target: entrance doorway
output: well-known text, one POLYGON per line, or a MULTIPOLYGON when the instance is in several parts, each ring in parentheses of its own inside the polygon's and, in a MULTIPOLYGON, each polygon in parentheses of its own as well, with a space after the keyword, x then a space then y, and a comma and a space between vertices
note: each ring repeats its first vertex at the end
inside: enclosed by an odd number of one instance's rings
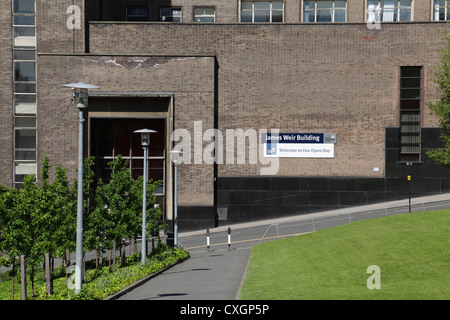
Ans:
POLYGON ((104 181, 109 181, 111 174, 111 170, 108 163, 116 159, 118 155, 129 161, 129 168, 133 177, 136 178, 143 175, 144 153, 141 144, 141 135, 133 131, 145 128, 154 130, 158 132, 150 134, 150 145, 148 155, 148 175, 149 179, 158 180, 162 181, 161 186, 156 190, 155 195, 164 196, 165 172, 166 119, 147 119, 125 118, 91 118, 91 132, 90 155, 95 157, 95 171, 96 177, 100 178, 104 181))

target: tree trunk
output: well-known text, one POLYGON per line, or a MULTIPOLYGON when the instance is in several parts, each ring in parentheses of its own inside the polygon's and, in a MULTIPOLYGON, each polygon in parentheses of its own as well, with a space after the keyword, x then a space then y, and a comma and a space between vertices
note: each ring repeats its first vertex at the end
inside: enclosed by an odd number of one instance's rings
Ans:
POLYGON ((30 273, 31 290, 31 294, 33 298, 35 296, 34 289, 34 266, 31 266, 30 273))
POLYGON ((83 266, 82 275, 83 283, 86 283, 87 281, 86 266, 86 258, 84 254, 83 256, 83 260, 82 258, 83 266))
POLYGON ((11 275, 12 273, 12 278, 11 295, 11 300, 14 300, 14 292, 15 276, 15 259, 13 259, 12 271, 11 275))
POLYGON ((117 271, 116 270, 116 242, 114 239, 113 244, 113 272, 117 271))
POLYGON ((27 300, 27 288, 26 269, 26 262, 25 255, 21 255, 20 258, 21 267, 20 271, 21 275, 21 299, 23 300, 27 300))
POLYGON ((53 294, 53 284, 51 270, 51 260, 50 255, 49 253, 45 253, 45 263, 46 285, 47 293, 49 296, 53 294))
POLYGON ((99 263, 101 269, 103 266, 103 249, 101 243, 99 247, 100 254, 99 263))
POLYGON ((112 258, 112 249, 110 249, 109 260, 109 272, 111 272, 111 268, 112 258))
POLYGON ((67 270, 70 266, 70 252, 67 248, 66 250, 65 265, 66 282, 67 283, 68 278, 68 274, 67 270))

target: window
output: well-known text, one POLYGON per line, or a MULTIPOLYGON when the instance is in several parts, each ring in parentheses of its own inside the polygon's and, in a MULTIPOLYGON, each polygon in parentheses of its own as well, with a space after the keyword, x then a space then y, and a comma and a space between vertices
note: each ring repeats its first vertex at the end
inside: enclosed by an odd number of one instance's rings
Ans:
POLYGON ((22 182, 23 182, 26 175, 32 175, 36 176, 37 172, 37 166, 36 162, 32 163, 16 162, 15 165, 15 169, 14 182, 16 185, 16 187, 19 187, 22 182))
POLYGON ((195 8, 194 11, 194 22, 215 22, 215 9, 213 8, 195 8))
MULTIPOLYGON (((36 114, 36 65, 35 61, 19 60, 14 60, 14 86, 15 108, 15 113, 20 115, 29 114, 36 114)), ((36 52, 32 51, 14 51, 14 57, 23 59, 34 58, 36 52)))
POLYGON ((35 47, 36 42, 35 27, 35 4, 34 0, 13 0, 13 11, 14 9, 13 22, 14 44, 14 48, 28 48, 35 47))
POLYGON ((181 8, 161 8, 160 11, 161 21, 166 22, 181 22, 181 8))
POLYGON ((367 22, 382 21, 412 21, 412 0, 367 0, 367 22))
POLYGON ((16 15, 16 13, 33 14, 35 13, 35 0, 14 0, 13 3, 13 11, 16 15))
POLYGON ((434 0, 433 20, 437 21, 441 20, 443 20, 441 21, 450 20, 450 7, 449 9, 450 4, 450 0, 434 0))
POLYGON ((20 188, 25 176, 31 174, 36 175, 37 171, 36 154, 36 113, 37 109, 36 96, 36 44, 35 11, 35 0, 12 0, 13 13, 12 20, 13 42, 13 55, 14 107, 14 183, 16 188, 20 188))
POLYGON ((422 93, 422 68, 415 66, 409 66, 407 67, 401 67, 400 84, 400 123, 401 161, 420 161, 421 145, 421 136, 420 113, 422 93))
POLYGON ((241 22, 283 22, 284 18, 284 2, 261 2, 245 1, 241 1, 241 22))
POLYGON ((14 80, 17 81, 36 81, 36 79, 35 62, 15 62, 14 65, 14 80))
POLYGON ((36 118, 32 117, 27 118, 23 117, 15 117, 15 160, 21 160, 19 161, 29 160, 36 161, 36 118))
POLYGON ((37 109, 36 96, 35 94, 15 94, 15 113, 19 115, 32 114, 36 114, 37 109))
POLYGON ((127 7, 126 10, 126 21, 147 21, 148 19, 148 12, 146 7, 127 7))
MULTIPOLYGON (((162 180, 164 184, 165 169, 165 131, 165 119, 132 119, 114 118, 110 119, 104 118, 91 118, 91 153, 95 158, 96 161, 95 166, 96 176, 104 181, 109 181, 111 173, 109 162, 115 160, 119 154, 128 162, 129 168, 134 178, 137 178, 143 175, 144 159, 144 152, 142 147, 140 134, 134 133, 135 130, 146 128, 152 129, 157 132, 150 135, 151 142, 148 155, 148 178, 155 180, 162 180)), ((164 185, 161 185, 155 192, 155 194, 164 194, 164 185)))
POLYGON ((346 1, 304 1, 303 6, 304 6, 303 19, 304 22, 346 22, 346 1))

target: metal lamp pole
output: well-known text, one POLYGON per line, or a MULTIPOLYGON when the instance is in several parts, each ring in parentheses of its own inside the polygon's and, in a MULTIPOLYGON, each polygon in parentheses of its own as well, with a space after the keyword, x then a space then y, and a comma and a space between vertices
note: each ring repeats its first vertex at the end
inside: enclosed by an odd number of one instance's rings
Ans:
POLYGON ((177 150, 173 150, 168 153, 171 153, 172 157, 172 161, 174 164, 174 187, 175 185, 174 192, 174 247, 176 248, 178 245, 178 218, 177 209, 178 205, 177 200, 177 168, 179 160, 179 156, 182 151, 177 150))
POLYGON ((148 169, 147 165, 148 155, 148 148, 150 144, 150 133, 156 133, 156 131, 148 129, 141 129, 133 132, 136 133, 141 133, 141 143, 144 150, 143 188, 142 225, 141 263, 145 267, 147 254, 146 241, 147 237, 146 236, 146 213, 147 191, 148 169))
POLYGON ((88 105, 88 89, 100 88, 97 86, 83 83, 82 82, 63 85, 72 88, 75 105, 79 111, 79 133, 78 156, 78 176, 77 213, 77 220, 76 243, 76 257, 75 280, 75 294, 80 294, 82 282, 82 268, 83 246, 83 139, 84 109, 86 109, 88 105))
POLYGON ((409 212, 411 212, 411 170, 412 162, 406 162, 406 164, 408 168, 408 177, 407 175, 408 184, 409 202, 409 212))

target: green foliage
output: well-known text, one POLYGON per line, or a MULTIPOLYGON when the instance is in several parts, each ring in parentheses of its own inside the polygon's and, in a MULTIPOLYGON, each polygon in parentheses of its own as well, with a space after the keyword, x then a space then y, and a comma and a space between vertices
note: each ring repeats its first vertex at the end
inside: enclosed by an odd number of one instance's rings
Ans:
POLYGON ((44 287, 40 290, 36 299, 68 300, 100 300, 118 292, 122 289, 131 284, 170 265, 188 258, 190 254, 186 251, 175 248, 169 248, 165 247, 163 253, 150 255, 147 259, 147 263, 144 267, 138 262, 130 263, 123 267, 119 268, 114 273, 110 273, 108 267, 105 267, 100 270, 96 270, 89 275, 87 281, 83 286, 80 294, 74 295, 73 290, 69 290, 66 285, 65 278, 61 278, 55 281, 55 294, 48 298, 44 287))
MULTIPOLYGON (((18 270, 18 261, 15 257, 22 255, 27 256, 27 268, 33 270, 44 261, 44 253, 48 252, 53 257, 64 257, 67 249, 73 251, 75 247, 76 229, 77 195, 77 181, 70 187, 65 170, 58 165, 55 169, 55 178, 50 182, 50 171, 49 156, 44 157, 41 173, 40 185, 36 185, 34 176, 28 176, 24 178, 23 186, 20 190, 10 189, 0 186, 0 251, 6 252, 5 256, 0 258, 0 265, 13 267, 12 277, 18 270)), ((136 180, 132 178, 126 162, 120 155, 115 161, 110 163, 113 174, 110 181, 106 184, 100 181, 98 187, 94 188, 93 157, 85 159, 83 167, 84 219, 84 250, 91 250, 96 249, 101 245, 105 248, 110 248, 113 240, 121 246, 122 239, 139 235, 142 221, 142 178, 136 180)), ((147 187, 147 216, 148 228, 151 234, 164 227, 157 222, 161 219, 161 211, 153 206, 155 199, 153 193, 160 183, 149 181, 147 187)))
MULTIPOLYGON (((118 269, 112 274, 106 266, 101 269, 89 269, 87 276, 87 283, 84 283, 80 294, 75 295, 73 290, 68 289, 64 273, 64 269, 60 267, 55 269, 54 282, 54 294, 49 297, 46 292, 45 279, 42 278, 40 270, 37 274, 35 293, 35 297, 28 297, 35 300, 94 300, 103 299, 121 290, 125 287, 143 278, 177 262, 182 261, 190 257, 188 251, 161 246, 160 252, 151 254, 147 259, 147 263, 145 267, 141 266, 139 255, 134 255, 129 257, 126 264, 118 269)), ((11 281, 0 282, 0 300, 5 300, 10 298, 9 288, 11 281)), ((16 294, 16 299, 20 299, 20 294, 16 294)))
POLYGON ((441 141, 442 139, 442 147, 437 149, 431 150, 427 152, 428 157, 436 162, 441 166, 450 170, 450 36, 447 32, 444 37, 445 41, 445 47, 440 52, 440 64, 435 72, 435 81, 439 88, 441 95, 441 99, 433 104, 429 104, 428 106, 435 115, 439 117, 442 130, 441 141))
MULTIPOLYGON (((126 161, 119 155, 116 160, 109 163, 112 173, 111 178, 108 184, 100 182, 97 188, 95 197, 96 207, 91 216, 90 223, 98 227, 97 232, 101 232, 103 244, 111 247, 112 240, 121 245, 124 237, 129 239, 140 234, 142 222, 143 182, 142 176, 138 180, 134 180, 129 170, 128 161, 126 161)), ((147 223, 150 234, 154 234, 164 226, 157 223, 161 218, 161 212, 159 208, 154 208, 155 197, 153 193, 160 184, 159 182, 148 181, 147 186, 147 223)))

